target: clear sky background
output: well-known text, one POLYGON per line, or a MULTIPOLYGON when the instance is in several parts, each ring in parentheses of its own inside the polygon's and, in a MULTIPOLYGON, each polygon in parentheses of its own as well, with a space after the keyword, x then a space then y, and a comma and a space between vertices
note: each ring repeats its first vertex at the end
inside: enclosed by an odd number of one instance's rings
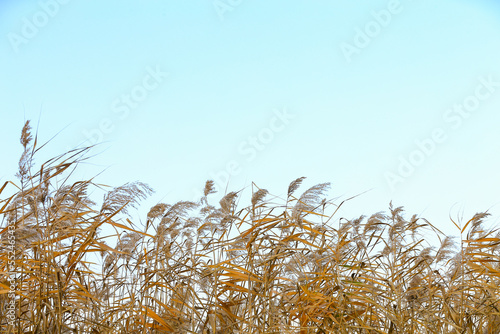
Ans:
POLYGON ((38 162, 74 147, 98 143, 92 164, 81 165, 80 177, 91 177, 101 172, 97 181, 116 186, 136 179, 147 183, 157 191, 143 207, 144 212, 158 201, 173 203, 179 200, 194 200, 207 179, 214 179, 222 193, 230 173, 229 191, 238 190, 254 182, 277 196, 284 195, 290 182, 301 176, 308 177, 301 190, 318 183, 331 182, 330 197, 346 198, 370 190, 346 204, 339 216, 350 218, 387 209, 390 201, 426 218, 447 233, 456 233, 448 216, 469 218, 476 212, 488 210, 493 214, 492 224, 500 222, 500 207, 500 6, 497 1, 317 1, 263 0, 133 1, 60 0, 22 1, 0 1, 0 146, 1 154, 0 182, 13 179, 21 149, 18 139, 24 121, 31 118, 42 142, 60 132, 38 157, 38 162))

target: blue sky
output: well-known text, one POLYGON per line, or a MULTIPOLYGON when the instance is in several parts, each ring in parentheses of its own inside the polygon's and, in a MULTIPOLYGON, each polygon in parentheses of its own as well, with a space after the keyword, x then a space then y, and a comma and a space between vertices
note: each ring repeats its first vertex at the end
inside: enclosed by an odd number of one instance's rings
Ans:
POLYGON ((276 195, 284 195, 290 182, 300 176, 308 177, 302 190, 317 183, 332 182, 330 197, 346 198, 370 190, 347 204, 341 215, 350 218, 387 209, 389 200, 427 219, 448 233, 455 233, 449 218, 463 211, 466 219, 478 211, 490 210, 495 216, 493 222, 499 222, 500 108, 500 6, 494 1, 358 1, 354 3, 335 1, 247 1, 243 0, 165 1, 42 1, 0 1, 0 100, 2 165, 0 171, 1 182, 14 176, 21 149, 18 139, 25 118, 39 124, 39 137, 43 141, 62 131, 41 153, 39 161, 78 146, 99 142, 93 164, 82 165, 81 177, 90 177, 103 171, 97 180, 115 186, 134 180, 146 182, 157 191, 145 206, 161 201, 192 200, 207 179, 214 179, 223 193, 229 173, 229 190, 238 190, 253 182, 276 195))

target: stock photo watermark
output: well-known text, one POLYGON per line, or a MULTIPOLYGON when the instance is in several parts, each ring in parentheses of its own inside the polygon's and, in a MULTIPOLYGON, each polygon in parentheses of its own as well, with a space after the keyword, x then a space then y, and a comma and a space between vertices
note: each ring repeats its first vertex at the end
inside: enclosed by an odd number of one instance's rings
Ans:
POLYGON ((47 0, 38 2, 38 10, 29 17, 24 17, 21 19, 22 23, 19 33, 14 32, 10 32, 6 35, 14 52, 18 53, 21 45, 25 45, 38 35, 41 30, 48 25, 51 19, 57 16, 62 6, 68 4, 71 0, 47 0))
POLYGON ((341 51, 345 59, 348 63, 352 63, 353 57, 360 54, 362 50, 369 46, 372 42, 375 39, 380 35, 382 31, 390 25, 393 20, 393 18, 402 12, 404 8, 400 0, 390 0, 385 9, 375 10, 371 11, 370 16, 371 16, 371 20, 365 23, 363 27, 357 26, 354 30, 355 34, 350 42, 341 42, 339 45, 341 51))
POLYGON ((7 235, 6 240, 6 244, 5 248, 7 252, 7 281, 9 284, 9 289, 7 293, 8 297, 7 305, 5 311, 5 316, 7 320, 8 326, 13 330, 10 332, 16 332, 15 326, 16 314, 16 292, 17 288, 16 275, 15 250, 16 243, 14 222, 11 222, 8 226, 6 231, 7 235))
MULTIPOLYGON (((265 150, 274 140, 277 134, 285 130, 286 126, 290 124, 295 117, 294 113, 290 113, 285 107, 281 110, 277 109, 273 110, 273 115, 269 120, 268 125, 254 134, 241 141, 237 147, 239 158, 230 160, 226 163, 224 168, 216 172, 210 172, 210 178, 212 179, 217 190, 223 189, 229 181, 230 177, 239 175, 242 171, 244 165, 252 162, 258 157, 259 153, 265 150)), ((194 189, 193 188, 194 198, 199 198, 204 196, 198 188, 194 189)))
MULTIPOLYGON (((398 166, 395 172, 389 171, 384 174, 386 182, 393 192, 397 185, 405 182, 405 180, 413 175, 418 167, 424 164, 425 161, 434 154, 438 146, 446 141, 449 137, 448 132, 445 127, 437 127, 432 130, 430 135, 420 140, 414 140, 415 147, 409 154, 398 156, 398 166)), ((442 116, 443 121, 450 127, 455 130, 461 127, 464 121, 480 108, 481 103, 491 98, 500 89, 500 81, 497 81, 490 75, 486 77, 483 76, 478 79, 479 83, 471 94, 467 96, 459 103, 455 104, 444 112, 442 116)))
POLYGON ((227 12, 232 12, 236 7, 240 6, 243 2, 243 0, 214 0, 213 2, 213 6, 220 20, 223 21, 227 12))
POLYGON ((82 131, 82 133, 90 144, 89 146, 97 144, 103 141, 106 135, 111 134, 115 129, 117 121, 123 121, 128 118, 132 111, 138 108, 143 101, 154 91, 159 88, 168 76, 170 74, 164 71, 157 65, 155 68, 148 66, 145 71, 146 73, 143 77, 140 83, 135 85, 125 93, 122 94, 112 101, 110 108, 113 116, 110 115, 101 119, 95 127, 91 129, 86 129, 82 131))

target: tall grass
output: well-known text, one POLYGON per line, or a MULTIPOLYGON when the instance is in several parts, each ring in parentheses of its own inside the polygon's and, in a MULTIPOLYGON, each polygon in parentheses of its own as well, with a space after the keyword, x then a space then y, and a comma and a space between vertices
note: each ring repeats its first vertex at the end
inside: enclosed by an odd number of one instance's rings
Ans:
POLYGON ((390 205, 387 213, 381 212, 351 220, 336 217, 340 206, 324 198, 330 184, 320 184, 296 194, 304 178, 295 179, 289 186, 286 198, 273 197, 265 190, 253 185, 251 201, 246 207, 238 208, 239 192, 227 193, 216 206, 211 201, 215 183, 207 181, 202 198, 198 202, 182 201, 172 204, 160 203, 150 209, 144 226, 135 227, 127 213, 153 190, 139 181, 108 190, 100 205, 87 195, 94 188, 106 189, 90 180, 68 183, 69 175, 86 157, 89 147, 67 152, 35 168, 34 156, 38 149, 28 121, 23 128, 21 139, 23 150, 16 182, 6 182, 0 189, 0 194, 10 190, 15 194, 2 197, 0 204, 2 247, 0 254, 0 324, 2 333, 339 333, 500 333, 499 274, 500 233, 483 227, 488 213, 479 213, 463 224, 455 222, 460 240, 445 236, 429 222, 414 216, 406 219, 402 208, 390 205), (9 226, 15 226, 16 310, 13 324, 6 316, 10 295, 8 240, 9 226), (424 240, 429 233, 436 235, 441 243, 433 247, 424 240), (116 230, 116 244, 110 245, 110 236, 102 231, 116 230))

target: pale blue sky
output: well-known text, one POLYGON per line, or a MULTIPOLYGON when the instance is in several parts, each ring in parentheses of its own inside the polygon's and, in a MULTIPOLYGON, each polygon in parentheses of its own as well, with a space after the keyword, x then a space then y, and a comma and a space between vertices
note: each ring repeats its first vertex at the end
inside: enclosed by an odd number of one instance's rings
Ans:
POLYGON ((83 165, 82 176, 92 176, 106 168, 98 180, 111 186, 138 179, 151 185, 157 192, 148 203, 193 199, 196 188, 202 189, 205 181, 225 172, 228 163, 233 167, 229 190, 238 190, 253 181, 278 196, 285 193, 289 182, 300 176, 308 177, 303 189, 316 183, 332 182, 331 197, 348 197, 370 189, 368 193, 348 203, 342 214, 348 218, 387 209, 389 200, 427 218, 445 231, 454 232, 448 216, 464 208, 466 216, 490 208, 498 223, 500 199, 499 157, 500 147, 500 62, 500 6, 494 1, 357 1, 353 3, 334 1, 142 1, 0 1, 0 99, 2 164, 0 174, 2 183, 14 174, 21 147, 17 140, 25 118, 40 123, 39 137, 46 140, 64 129, 42 153, 39 160, 82 144, 89 136, 96 140, 98 131, 105 129, 94 165, 83 165), (442 131, 434 149, 425 157, 415 142, 430 139, 434 130, 442 131), (401 177, 401 158, 422 163, 401 177), (471 111, 468 118, 448 109, 464 102, 471 111), (285 110, 294 117, 285 122, 274 117, 285 110), (358 50, 346 57, 346 47, 358 50), (257 138, 256 148, 252 148, 251 135, 257 138), (394 187, 386 180, 390 174, 394 187))

